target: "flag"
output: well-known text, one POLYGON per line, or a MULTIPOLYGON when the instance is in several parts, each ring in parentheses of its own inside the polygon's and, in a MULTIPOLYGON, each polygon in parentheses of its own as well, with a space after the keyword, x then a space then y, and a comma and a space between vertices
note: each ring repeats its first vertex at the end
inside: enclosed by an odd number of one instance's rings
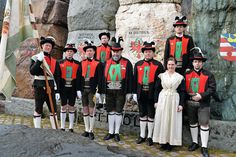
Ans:
POLYGON ((10 98, 13 92, 16 85, 16 51, 24 40, 35 37, 35 32, 31 25, 31 21, 30 6, 30 1, 28 0, 7 0, 4 15, 2 30, 2 36, 0 46, 0 93, 2 93, 6 98, 10 98))
POLYGON ((224 59, 228 61, 236 61, 236 34, 223 34, 221 35, 220 44, 220 56, 224 59))

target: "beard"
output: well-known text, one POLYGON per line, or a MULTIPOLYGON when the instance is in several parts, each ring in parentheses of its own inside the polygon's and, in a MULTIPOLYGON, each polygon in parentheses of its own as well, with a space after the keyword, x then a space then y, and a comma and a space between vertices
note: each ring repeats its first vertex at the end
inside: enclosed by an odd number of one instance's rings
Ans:
POLYGON ((112 58, 114 61, 118 61, 121 57, 122 56, 112 56, 112 58))

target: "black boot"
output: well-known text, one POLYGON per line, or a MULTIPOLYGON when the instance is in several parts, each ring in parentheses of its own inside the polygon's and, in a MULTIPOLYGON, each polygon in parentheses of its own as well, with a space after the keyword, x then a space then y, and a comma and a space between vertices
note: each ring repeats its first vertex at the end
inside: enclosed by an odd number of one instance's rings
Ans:
POLYGON ((114 134, 112 134, 108 133, 104 138, 104 140, 109 140, 113 138, 114 136, 114 134))
POLYGON ((114 140, 117 142, 121 141, 120 140, 120 138, 119 134, 115 134, 114 136, 114 140))
POLYGON ((208 149, 204 147, 201 147, 201 152, 203 157, 209 157, 208 149))
POLYGON ((99 103, 95 104, 98 105, 96 107, 99 111, 102 107, 103 109, 103 104, 99 103))
POLYGON ((148 146, 152 146, 153 145, 153 141, 152 138, 147 138, 147 144, 148 146))
POLYGON ((198 144, 193 142, 188 148, 188 151, 194 151, 199 148, 199 145, 198 144))
POLYGON ((92 132, 89 133, 89 138, 90 140, 94 140, 95 136, 94 138, 94 133, 92 132))
POLYGON ((168 143, 167 142, 166 151, 170 151, 169 152, 172 150, 173 146, 168 143))
POLYGON ((160 150, 166 150, 168 145, 166 144, 161 144, 160 150))
POLYGON ((141 143, 145 142, 146 138, 141 138, 143 137, 139 136, 136 142, 137 144, 141 144, 141 143))
POLYGON ((85 130, 85 132, 81 134, 81 135, 85 137, 89 137, 89 132, 86 132, 85 130))

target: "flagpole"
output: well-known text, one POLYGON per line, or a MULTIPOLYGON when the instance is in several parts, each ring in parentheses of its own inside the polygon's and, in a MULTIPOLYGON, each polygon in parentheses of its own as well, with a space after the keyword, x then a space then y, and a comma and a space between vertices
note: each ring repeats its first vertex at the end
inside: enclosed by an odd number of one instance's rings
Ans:
MULTIPOLYGON (((51 88, 50 88, 47 76, 46 68, 44 62, 44 58, 43 61, 42 65, 45 79, 46 87, 46 91, 48 95, 51 109, 53 116, 54 121, 56 129, 58 129, 57 121, 56 119, 54 107, 53 100, 52 102, 51 88)), ((33 11, 32 7, 31 0, 29 0, 29 7, 31 16, 33 16, 33 11)), ((31 20, 31 24, 33 25, 33 28, 36 32, 37 30, 37 26, 36 28, 35 20, 31 20)), ((38 45, 40 45, 39 41, 39 37, 36 38, 37 40, 38 45)), ((37 35, 39 34, 37 33, 36 33, 37 35)))

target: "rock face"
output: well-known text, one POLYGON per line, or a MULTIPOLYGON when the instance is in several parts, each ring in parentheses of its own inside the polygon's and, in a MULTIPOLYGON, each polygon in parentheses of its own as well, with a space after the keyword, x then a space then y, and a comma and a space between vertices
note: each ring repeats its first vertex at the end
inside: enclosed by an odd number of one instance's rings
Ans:
POLYGON ((130 59, 134 63, 141 59, 143 55, 141 51, 141 47, 144 41, 149 41, 147 42, 154 41, 156 44, 156 57, 159 61, 162 59, 166 38, 170 36, 172 32, 173 28, 173 22, 176 15, 181 15, 181 10, 180 1, 168 1, 169 2, 178 2, 176 3, 163 3, 167 1, 151 1, 153 3, 146 3, 147 1, 125 1, 121 0, 120 3, 121 5, 116 15, 116 36, 120 35, 124 37, 124 56, 130 59))
POLYGON ((95 157, 99 156, 106 157, 118 157, 135 156, 140 157, 145 156, 149 155, 138 152, 122 149, 118 149, 115 147, 110 146, 106 147, 107 146, 102 146, 90 140, 75 133, 63 132, 59 130, 45 129, 37 129, 29 128, 26 126, 17 125, 15 126, 6 126, 0 125, 0 145, 1 157, 7 157, 11 156, 18 157, 33 157, 31 156, 44 157, 58 156, 65 157, 71 156, 88 157, 95 157))
POLYGON ((207 51, 207 55, 208 60, 206 63, 206 68, 210 70, 214 73, 217 83, 217 90, 220 97, 223 101, 222 103, 217 103, 213 101, 211 106, 212 108, 212 114, 213 118, 225 120, 229 120, 236 121, 236 91, 235 93, 236 85, 236 62, 231 62, 223 59, 220 55, 220 39, 221 35, 226 33, 235 34, 236 32, 236 1, 212 0, 213 1, 203 0, 200 1, 192 1, 192 24, 190 28, 197 46, 201 47, 203 50, 207 51))
MULTIPOLYGON (((45 1, 32 0, 33 11, 36 21, 36 26, 40 36, 53 36, 56 40, 56 45, 54 50, 52 54, 55 58, 60 59, 62 56, 62 49, 66 43, 68 33, 67 26, 67 13, 69 5, 69 0, 43 0, 45 1)), ((30 57, 38 52, 39 48, 36 40, 31 39, 24 42, 22 46, 19 50, 20 51, 19 56, 16 56, 17 60, 17 73, 16 80, 17 86, 15 91, 13 95, 18 97, 27 98, 33 98, 33 90, 31 86, 32 85, 33 77, 29 73, 30 57)))
POLYGON ((23 98, 32 98, 34 97, 34 93, 32 85, 34 77, 29 73, 29 69, 31 61, 31 56, 37 53, 39 50, 38 44, 36 39, 26 39, 28 40, 24 41, 19 49, 18 55, 16 57, 17 62, 16 65, 17 66, 16 73, 16 88, 13 94, 15 96, 23 98))
POLYGON ((78 30, 101 30, 105 29, 110 30, 115 30, 115 20, 114 18, 117 11, 119 5, 118 0, 105 0, 101 1, 91 0, 70 0, 70 4, 68 14, 68 28, 70 32, 78 30))
POLYGON ((79 51, 80 52, 75 55, 75 58, 80 60, 84 53, 82 50, 84 44, 83 44, 85 39, 88 39, 94 42, 95 45, 99 45, 100 41, 98 37, 98 34, 105 31, 109 31, 112 35, 111 36, 115 35, 114 34, 115 26, 115 15, 118 9, 119 5, 119 4, 118 0, 105 0, 101 1, 93 0, 70 0, 70 3, 68 13, 68 28, 69 32, 68 37, 68 41, 66 42, 70 42, 75 43, 79 51))
POLYGON ((65 46, 67 38, 68 31, 67 26, 67 13, 69 6, 69 1, 67 0, 43 0, 45 1, 32 0, 33 11, 36 19, 37 27, 40 36, 53 36, 56 40, 56 47, 54 56, 57 58, 61 58, 62 54, 61 53, 62 48, 65 46))
POLYGON ((52 130, 38 129, 32 129, 25 126, 0 126, 1 133, 0 134, 1 140, 0 148, 2 157, 6 157, 10 156, 19 157, 25 156, 26 157, 39 156, 43 157, 56 156, 79 156, 84 157, 88 156, 94 157, 98 155, 103 156, 112 156, 121 157, 125 155, 116 154, 108 151, 106 147, 99 145, 92 141, 87 138, 82 137, 77 134, 67 133, 59 131, 52 130))

